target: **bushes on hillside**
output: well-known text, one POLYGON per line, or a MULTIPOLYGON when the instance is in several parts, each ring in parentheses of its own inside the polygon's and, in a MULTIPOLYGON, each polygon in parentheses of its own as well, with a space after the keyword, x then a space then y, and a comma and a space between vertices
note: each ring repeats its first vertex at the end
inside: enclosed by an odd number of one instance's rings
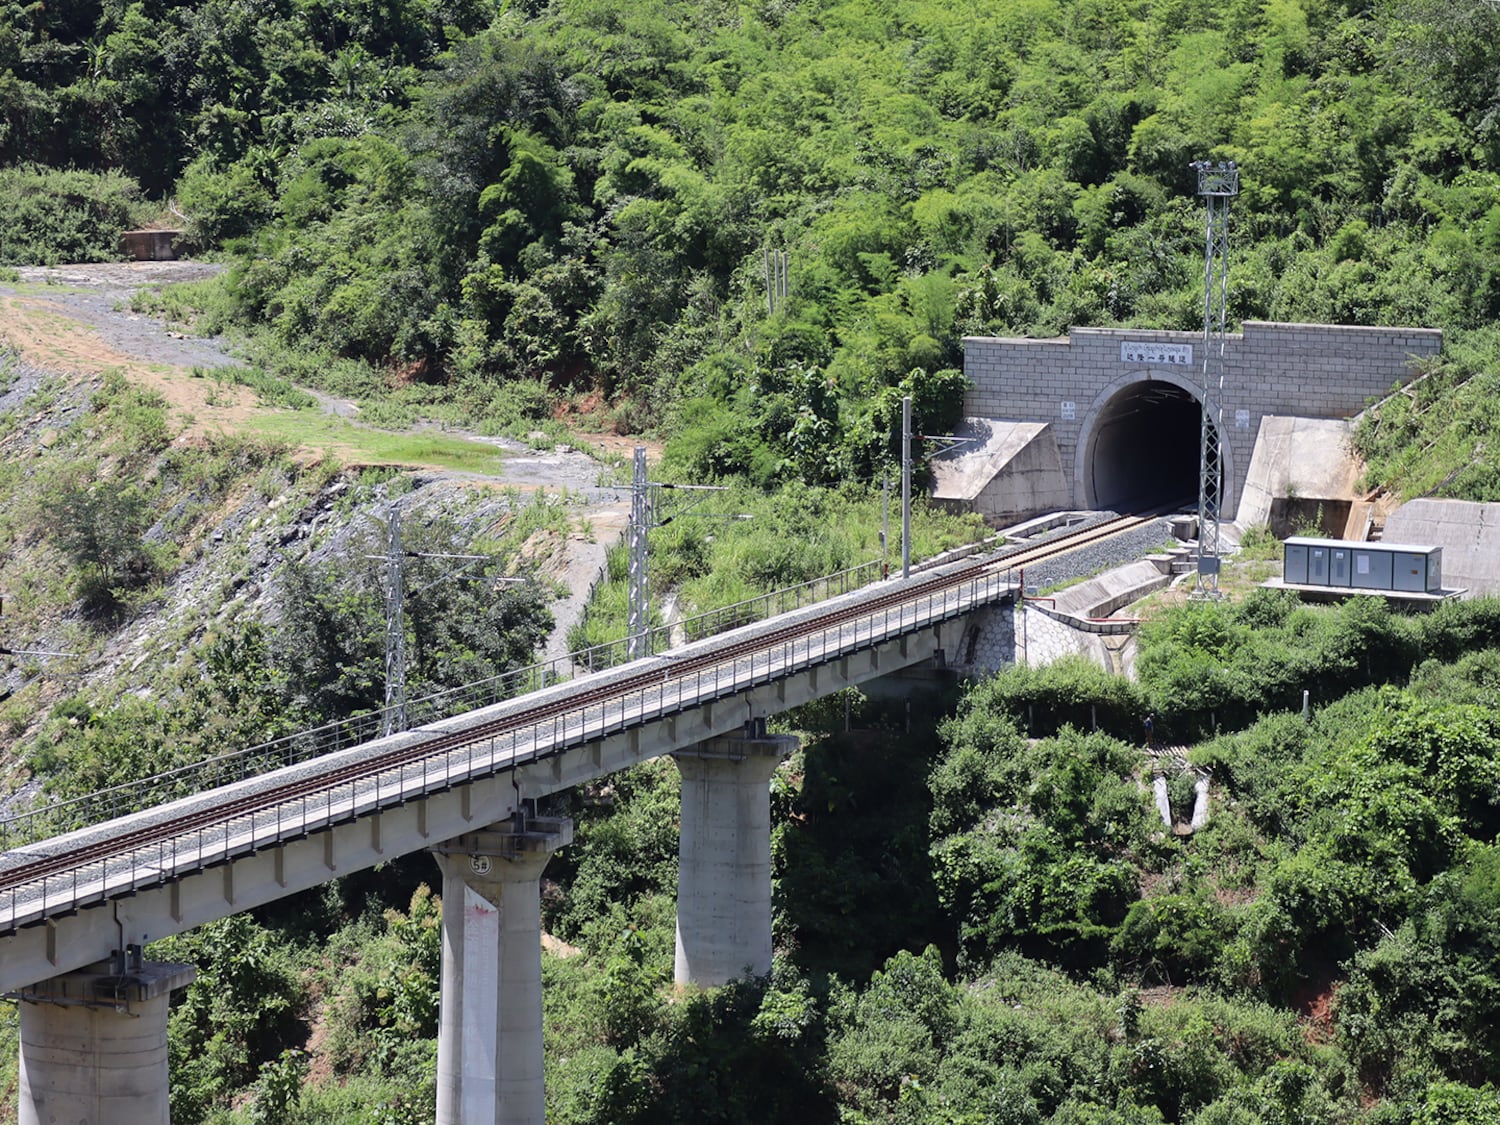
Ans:
POLYGON ((970 701, 941 732, 949 750, 931 773, 933 876, 939 899, 955 923, 962 956, 968 965, 983 965, 1004 948, 1017 947, 1075 965, 1095 963, 1139 892, 1135 866, 1151 849, 1149 812, 1133 775, 1139 765, 1139 752, 1104 734, 1082 735, 1068 727, 1052 738, 1029 744, 985 701, 970 701))
POLYGON ((1079 730, 1099 730, 1126 741, 1139 740, 1147 705, 1134 682, 1109 672, 1084 657, 1071 656, 1038 668, 1020 666, 977 684, 970 693, 970 706, 994 710, 1014 717, 1026 732, 1033 736, 1054 735, 1067 725, 1079 730))
POLYGON ((120 234, 136 225, 141 217, 140 193, 136 182, 121 174, 112 172, 68 171, 27 165, 0 169, 0 211, 6 218, 0 225, 0 265, 52 265, 65 262, 111 261, 120 258, 120 234))
POLYGON ((1405 616, 1394 613, 1379 599, 1357 597, 1332 610, 1301 605, 1287 592, 1255 590, 1242 603, 1193 603, 1146 626, 1137 667, 1143 704, 1156 710, 1158 729, 1172 739, 1197 740, 1220 730, 1243 729, 1262 714, 1298 709, 1305 689, 1316 707, 1330 703, 1365 685, 1404 682, 1424 659, 1454 660, 1464 653, 1500 645, 1500 604, 1492 599, 1448 602, 1427 615, 1405 616))
POLYGON ((112 617, 119 612, 132 592, 148 585, 164 576, 176 551, 162 544, 147 543, 145 536, 155 517, 149 493, 130 483, 107 479, 87 485, 75 483, 64 486, 53 498, 54 540, 75 567, 75 589, 85 611, 92 617, 112 617))
POLYGON ((169 1031, 172 1120, 187 1122, 202 1121, 214 1105, 227 1105, 236 1090, 247 1084, 286 1048, 300 1046, 307 1036, 301 1019, 307 999, 306 984, 298 975, 291 952, 270 931, 245 914, 235 914, 152 946, 153 957, 193 964, 198 974, 172 1012, 169 1031))

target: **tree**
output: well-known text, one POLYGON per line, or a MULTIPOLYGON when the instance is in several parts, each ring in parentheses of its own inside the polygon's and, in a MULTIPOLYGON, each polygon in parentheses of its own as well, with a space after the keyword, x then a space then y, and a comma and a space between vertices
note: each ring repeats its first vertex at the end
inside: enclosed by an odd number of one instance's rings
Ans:
POLYGON ((146 542, 144 536, 153 518, 150 497, 135 484, 116 480, 106 480, 88 484, 66 484, 52 502, 54 540, 78 570, 77 589, 87 611, 102 615, 117 613, 127 593, 156 579, 162 571, 161 551, 146 542))

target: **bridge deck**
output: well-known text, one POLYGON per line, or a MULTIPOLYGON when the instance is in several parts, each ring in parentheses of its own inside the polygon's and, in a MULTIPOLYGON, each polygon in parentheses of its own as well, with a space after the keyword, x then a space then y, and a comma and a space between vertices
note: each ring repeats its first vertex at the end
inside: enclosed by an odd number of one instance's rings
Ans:
MULTIPOLYGON (((887 583, 603 673, 595 674, 490 707, 5 853, 0 859, 0 940, 22 928, 58 918, 297 840, 585 747, 615 735, 656 725, 867 650, 913 635, 1012 595, 1009 571, 994 562, 963 565, 907 582, 887 583)), ((554 770, 576 784, 578 769, 554 770)), ((669 731, 658 752, 673 748, 669 731)))

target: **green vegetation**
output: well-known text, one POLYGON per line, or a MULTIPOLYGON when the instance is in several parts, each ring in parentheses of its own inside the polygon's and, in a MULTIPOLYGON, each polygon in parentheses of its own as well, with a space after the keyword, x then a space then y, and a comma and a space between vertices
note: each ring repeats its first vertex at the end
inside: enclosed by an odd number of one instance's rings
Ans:
POLYGON ((1376 410, 1363 415, 1354 439, 1355 448, 1368 464, 1365 483, 1406 496, 1436 496, 1487 502, 1500 501, 1500 476, 1492 450, 1500 423, 1496 402, 1500 402, 1500 336, 1488 328, 1463 337, 1448 346, 1443 355, 1424 362, 1420 378, 1394 394, 1376 410))
POLYGON ((245 432, 257 435, 272 444, 328 451, 339 461, 397 466, 429 466, 457 471, 493 472, 505 453, 495 446, 438 432, 390 432, 354 426, 344 419, 308 410, 253 416, 242 428, 245 432))
MULTIPOLYGON (((727 1122, 1036 1122, 1482 1124, 1493 1111, 1496 953, 1493 932, 1500 732, 1492 711, 1500 648, 1482 639, 1494 607, 1479 603, 1348 637, 1360 614, 1349 609, 1304 611, 1377 679, 1394 632, 1423 654, 1385 684, 1331 694, 1308 721, 1285 709, 1199 745, 1194 758, 1215 777, 1211 821, 1188 842, 1168 838, 1151 809, 1135 720, 1154 698, 1166 722, 1180 722, 1161 683, 1131 685, 1077 665, 1005 673, 967 692, 957 708, 938 698, 911 713, 857 696, 827 699, 786 717, 805 742, 773 786, 777 958, 772 977, 670 1002, 678 773, 663 759, 558 798, 553 810, 576 818, 577 838, 550 866, 545 922, 578 953, 544 958, 550 1120, 566 1123, 698 1121, 707 1103, 727 1122), (1026 715, 1056 732, 1024 738, 1026 715)), ((263 986, 244 994, 217 976, 223 1033, 194 1053, 180 1097, 219 1107, 207 1120, 248 1123, 277 1107, 286 1122, 347 1121, 355 1094, 400 1120, 429 1120, 437 916, 428 891, 401 900, 403 881, 432 878, 417 861, 403 861, 377 885, 335 885, 300 910, 289 950, 276 956, 252 923, 238 936, 263 986), (334 1075, 303 1083, 308 1024, 321 1027, 334 1075), (273 1043, 232 1029, 272 1025, 288 1009, 303 1019, 273 1043), (254 1096, 228 1109, 236 1083, 254 1096)), ((1168 613, 1143 655, 1158 657, 1203 623, 1197 606, 1168 613)), ((175 1018, 189 1044, 207 999, 192 995, 175 1018)))
POLYGON ((225 385, 244 386, 250 388, 261 405, 296 410, 310 409, 316 405, 316 399, 286 381, 257 368, 226 367, 205 369, 194 367, 193 376, 210 378, 225 385))
MULTIPOLYGON (((164 399, 111 371, 80 395, 62 379, 41 382, 0 431, 47 428, 30 455, 0 458, 7 625, 60 619, 83 652, 149 604, 247 497, 277 502, 273 521, 330 501, 340 468, 292 461, 292 445, 358 461, 484 469, 493 449, 410 428, 423 419, 551 443, 568 412, 665 440, 660 479, 731 487, 653 533, 653 582, 687 616, 879 556, 878 481, 892 464, 901 396, 914 397, 918 431, 944 431, 960 410, 964 334, 1057 334, 1076 324, 1195 328, 1201 311, 1201 221, 1189 161, 1233 158, 1242 170, 1230 307, 1234 317, 1443 327, 1450 348, 1365 420, 1357 436, 1371 487, 1495 500, 1500 232, 1500 11, 1477 0, 1030 0, 955 8, 944 3, 402 0, 394 4, 188 0, 38 5, 0 1, 0 266, 114 255, 118 231, 177 200, 195 241, 229 263, 223 278, 137 298, 137 309, 243 335, 244 367, 201 374, 270 408, 244 434, 185 441, 164 399), (364 430, 313 411, 302 386, 359 402, 364 430), (789 291, 767 300, 767 252, 786 251, 789 291)), ((784 718, 805 743, 773 785, 776 963, 770 978, 681 998, 670 994, 679 777, 658 761, 554 799, 578 837, 551 867, 545 921, 577 954, 545 956, 550 1115, 557 1123, 722 1122, 1482 1125, 1499 1115, 1500 948, 1494 920, 1500 865, 1500 611, 1481 601, 1407 618, 1368 600, 1324 610, 1260 590, 1234 602, 1170 610, 1145 628, 1133 683, 1074 662, 999 676, 910 712, 848 693, 784 718), (1179 842, 1155 818, 1139 736, 1144 713, 1214 779, 1208 827, 1179 842)), ((439 914, 428 860, 417 856, 161 944, 201 972, 173 1013, 174 1121, 420 1124, 431 1120, 439 914)), ((317 721, 371 711, 382 699, 379 540, 355 538, 278 569, 272 615, 175 622, 153 643, 162 674, 48 697, 28 685, 0 713, 11 738, 44 712, 24 757, 56 797, 123 782, 317 721)), ((415 563, 407 623, 413 696, 528 662, 548 622, 545 585, 491 587, 570 518, 560 505, 511 501, 509 523, 477 542, 444 520, 411 532, 411 543, 494 554, 481 583, 439 582, 415 563)), ((577 644, 623 632, 623 559, 617 551, 577 644)), ((918 556, 974 538, 979 528, 918 507, 918 556)), ((394 472, 340 479, 345 511, 400 491, 394 472)), ((13 1057, 14 1009, 0 1010, 0 1056, 13 1057)), ((238 574, 206 599, 229 605, 238 574)))
MULTIPOLYGON (((881 494, 858 487, 809 487, 793 483, 770 495, 741 483, 698 504, 701 493, 665 493, 655 516, 662 525, 650 535, 650 570, 653 591, 673 591, 678 618, 692 617, 880 559, 881 494)), ((624 637, 628 612, 628 547, 621 545, 610 551, 607 574, 594 593, 587 616, 570 634, 569 646, 575 650, 624 637)), ((978 518, 948 516, 919 502, 913 512, 913 558, 918 560, 979 540, 986 532, 978 518)), ((892 543, 887 557, 892 568, 899 573, 899 492, 893 502, 892 543)), ((663 625, 659 595, 653 609, 653 627, 663 625)))
POLYGON ((27 400, 26 411, 33 420, 56 418, 45 457, 28 467, 13 459, 0 476, 8 501, 0 518, 0 544, 10 555, 6 609, 23 623, 59 608, 57 603, 72 600, 97 627, 114 624, 159 595, 161 581, 181 564, 181 549, 202 531, 205 520, 246 475, 268 471, 286 462, 282 446, 223 437, 192 445, 173 444, 179 432, 160 394, 132 385, 120 371, 110 370, 97 382, 82 411, 64 404, 75 394, 60 378, 43 381, 27 400))
MULTIPOLYGON (((49 265, 65 262, 112 260, 120 256, 119 233, 137 224, 146 214, 134 181, 116 172, 61 171, 33 165, 0 167, 0 206, 7 219, 0 231, 0 265, 40 264, 49 265)), ((0 16, 0 29, 5 29, 4 16, 0 16)), ((0 139, 6 134, 0 125, 0 139)))
MULTIPOLYGON (((1167 724, 1185 726, 1199 714, 1173 675, 1144 676, 1139 689, 1078 664, 1009 672, 972 690, 944 732, 930 775, 930 860, 912 823, 913 794, 883 769, 911 770, 923 733, 872 738, 888 719, 861 703, 851 713, 859 734, 816 739, 791 765, 777 807, 779 965, 748 1028, 789 1018, 803 1052, 823 1044, 825 1101, 803 1105, 805 1115, 871 1121, 964 1121, 983 1109, 1019 1121, 1484 1121, 1492 1109, 1489 1016, 1480 1006, 1492 985, 1482 899, 1496 829, 1492 777, 1500 764, 1500 736, 1489 710, 1498 684, 1492 604, 1455 605, 1429 617, 1391 618, 1378 628, 1366 606, 1283 614, 1280 630, 1259 597, 1243 607, 1186 607, 1148 636, 1143 663, 1165 670, 1191 656, 1216 621, 1260 623, 1218 643, 1217 654, 1234 664, 1315 642, 1314 665, 1341 655, 1348 684, 1410 681, 1410 687, 1327 688, 1312 723, 1258 699, 1237 675, 1250 726, 1202 745, 1195 758, 1217 778, 1211 823, 1185 846, 1164 840, 1142 788, 1141 755, 1130 743, 1148 706, 1167 724), (872 865, 902 897, 897 918, 865 883, 872 865), (913 957, 929 941, 952 951, 962 972, 955 982, 934 953, 913 957), (1027 720, 1058 733, 1028 744, 1019 731, 1027 720), (907 950, 859 985, 894 945, 907 950), (888 973, 905 983, 893 1002, 888 973)), ((842 725, 838 700, 792 720, 825 731, 842 725)), ((645 1053, 652 1068, 672 1067, 672 1058, 645 1053)), ((651 1068, 644 1087, 672 1080, 651 1068)), ((658 909, 634 917, 648 927, 658 909)))
MULTIPOLYGON (((385 599, 380 534, 371 528, 326 562, 289 561, 277 575, 279 619, 271 625, 244 615, 222 624, 160 676, 151 695, 119 701, 112 690, 76 693, 59 702, 29 748, 29 765, 57 796, 89 793, 335 720, 376 710, 384 704, 385 599)), ((431 518, 402 530, 407 550, 427 554, 479 553, 491 557, 460 571, 442 559, 414 558, 406 565, 407 692, 414 699, 489 678, 529 664, 551 625, 552 584, 542 581, 498 584, 518 567, 517 550, 539 527, 566 528, 567 511, 540 496, 515 510, 494 537, 470 537, 449 518, 431 518)))
MULTIPOLYGON (((1500 618, 1491 602, 1456 603, 1410 618, 1365 601, 1321 609, 1261 591, 1238 603, 1189 605, 1166 613, 1145 631, 1134 684, 1080 662, 1014 670, 908 709, 846 692, 783 717, 804 744, 773 784, 776 964, 771 977, 673 1001, 671 986, 679 776, 667 758, 554 797, 551 811, 575 818, 576 841, 549 866, 545 925, 577 953, 544 956, 550 1119, 570 1125, 697 1120, 708 1103, 728 1122, 1126 1122, 1252 1125, 1296 1121, 1481 1125, 1494 1109, 1497 954, 1492 929, 1500 782, 1500 618), (1192 760, 1215 779, 1210 823, 1187 842, 1171 839, 1154 816, 1138 731, 1150 709, 1161 737, 1199 739, 1192 760), (1316 703, 1310 723, 1299 714, 1304 684, 1316 703)), ((172 1014, 174 1120, 232 1125, 432 1120, 439 909, 429 860, 418 855, 168 941, 153 953, 193 961, 201 973, 172 1014)), ((279 592, 280 624, 233 621, 215 631, 150 698, 79 695, 59 704, 31 759, 59 795, 114 782, 311 721, 379 705, 380 605, 374 566, 349 562, 379 546, 353 539, 339 562, 289 564, 279 592)), ((408 612, 414 693, 528 660, 544 615, 519 593, 438 582, 408 612)), ((840 548, 817 529, 853 525, 818 506, 853 502, 834 492, 808 492, 809 525, 761 536, 761 544, 796 541, 819 568, 840 548)), ((503 574, 514 547, 566 514, 558 504, 522 504, 489 545, 503 574)), ((149 403, 105 396, 102 408, 136 420, 132 449, 154 445, 149 403)), ((339 502, 353 508, 402 478, 371 471, 339 502)), ((411 539, 438 550, 466 545, 440 520, 411 539)), ((751 545, 725 537, 735 568, 749 568, 751 545)), ((685 567, 691 534, 668 557, 685 567)))
MULTIPOLYGON (((264 10, 235 0, 0 12, 0 161, 9 198, 125 199, 134 181, 155 199, 174 192, 202 246, 224 246, 234 267, 220 287, 197 287, 210 317, 322 355, 296 372, 265 368, 329 390, 338 359, 363 361, 361 398, 384 399, 394 371, 412 408, 486 416, 499 387, 602 391, 614 426, 669 425, 672 461, 692 476, 741 475, 759 484, 870 479, 890 461, 894 403, 911 392, 923 432, 952 424, 963 334, 1056 334, 1075 324, 1198 325, 1201 235, 1190 160, 1233 158, 1242 170, 1230 309, 1237 318, 1439 325, 1456 343, 1426 411, 1422 393, 1364 436, 1380 484, 1489 495, 1491 430, 1484 388, 1497 360, 1493 334, 1480 331, 1500 308, 1493 262, 1500 203, 1492 130, 1497 10, 1479 0, 1305 0, 1237 3, 1056 0, 962 10, 931 2, 882 9, 854 0, 755 6, 568 0, 546 6, 410 0, 383 12, 289 0, 264 10), (1411 414, 1428 416, 1422 472, 1401 468, 1411 414), (767 304, 766 253, 787 252, 789 293, 767 304)), ((85 250, 27 220, 8 260, 51 260, 85 250)))
POLYGON ((149 500, 135 485, 106 481, 91 484, 69 483, 55 496, 51 513, 56 522, 55 541, 78 573, 77 590, 85 610, 98 615, 116 610, 126 593, 133 587, 145 585, 160 577, 164 570, 162 559, 168 552, 158 545, 155 549, 142 538, 150 522, 149 500))

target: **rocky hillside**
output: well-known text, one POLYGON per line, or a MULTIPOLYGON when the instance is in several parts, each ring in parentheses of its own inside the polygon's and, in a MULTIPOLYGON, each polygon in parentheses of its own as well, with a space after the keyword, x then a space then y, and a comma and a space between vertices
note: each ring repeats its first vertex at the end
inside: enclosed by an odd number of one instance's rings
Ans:
MULTIPOLYGON (((28 744, 66 745, 79 723, 54 718, 86 698, 90 715, 110 696, 166 701, 205 676, 205 654, 226 638, 260 628, 283 640, 298 624, 288 618, 288 577, 342 575, 333 599, 356 599, 362 616, 383 627, 382 563, 385 515, 398 500, 408 547, 436 541, 446 552, 493 551, 497 569, 534 579, 548 652, 560 653, 627 509, 611 488, 598 486, 606 466, 575 448, 440 432, 393 433, 362 425, 352 404, 311 397, 265 379, 211 341, 193 339, 127 309, 132 290, 161 276, 162 267, 149 264, 38 271, 0 288, 6 315, 0 358, 0 487, 5 501, 0 519, 0 645, 13 650, 3 670, 3 790, 37 791, 28 744)), ((448 567, 457 576, 431 575, 426 581, 468 586, 465 561, 422 563, 410 566, 448 567)), ((469 571, 489 574, 492 564, 469 562, 469 571)))

